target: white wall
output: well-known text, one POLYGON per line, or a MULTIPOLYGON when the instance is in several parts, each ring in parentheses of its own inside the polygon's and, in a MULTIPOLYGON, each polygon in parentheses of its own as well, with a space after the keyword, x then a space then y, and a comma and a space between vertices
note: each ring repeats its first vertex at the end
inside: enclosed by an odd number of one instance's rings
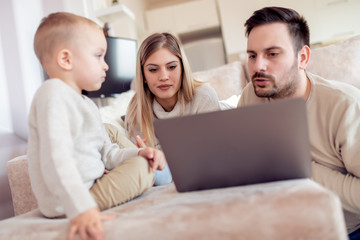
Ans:
POLYGON ((339 39, 360 33, 360 15, 358 12, 360 8, 360 0, 349 0, 345 1, 333 0, 316 0, 310 1, 288 0, 256 0, 252 1, 244 0, 217 0, 220 15, 223 34, 226 50, 228 55, 237 54, 246 50, 246 41, 244 23, 250 16, 256 10, 266 6, 277 6, 293 8, 306 18, 309 25, 311 34, 310 37, 311 43, 325 42, 339 39))
POLYGON ((4 99, 4 103, 1 110, 5 110, 10 108, 10 113, 5 111, 8 115, 4 117, 11 120, 11 125, 1 127, 6 128, 12 127, 12 129, 6 129, 14 132, 17 135, 25 139, 27 138, 27 115, 29 104, 29 99, 36 83, 35 79, 38 75, 37 67, 33 64, 35 60, 31 54, 31 39, 33 35, 32 28, 32 22, 36 20, 37 10, 36 12, 37 0, 32 2, 15 0, 4 0, 1 2, 0 19, 1 38, 2 50, 2 66, 4 78, 7 86, 7 99, 4 99), (34 14, 29 18, 29 13, 34 14), (31 69, 34 65, 36 69, 31 69))
POLYGON ((0 31, 0 110, 1 114, 0 121, 0 130, 10 131, 12 128, 11 115, 9 103, 8 89, 8 85, 5 76, 4 61, 3 57, 2 44, 2 39, 3 37, 0 31))
MULTIPOLYGON (((136 18, 134 22, 134 26, 137 34, 138 44, 139 46, 141 42, 146 36, 146 32, 144 16, 144 5, 142 0, 124 0, 119 2, 123 3, 135 14, 136 18)), ((147 0, 143 0, 145 1, 147 0)))
POLYGON ((69 11, 81 15, 85 15, 84 1, 58 0, 30 0, 26 1, 20 0, 1 0, 0 7, 0 82, 1 86, 0 95, 0 110, 1 114, 0 127, 1 130, 15 133, 18 136, 26 140, 28 135, 27 118, 33 96, 38 87, 40 86, 43 80, 42 70, 33 50, 33 37, 42 17, 47 16, 50 12, 61 11, 69 11))
POLYGON ((142 0, 123 0, 118 2, 127 7, 135 16, 135 20, 123 12, 118 11, 118 8, 114 13, 113 10, 117 7, 112 7, 110 1, 100 0, 83 0, 86 2, 87 16, 88 17, 96 22, 100 25, 104 25, 107 21, 112 28, 113 36, 127 38, 136 39, 140 41, 143 39, 146 31, 144 21, 144 5, 142 0), (112 9, 105 16, 103 9, 107 10, 112 9), (99 17, 99 12, 103 13, 99 17))

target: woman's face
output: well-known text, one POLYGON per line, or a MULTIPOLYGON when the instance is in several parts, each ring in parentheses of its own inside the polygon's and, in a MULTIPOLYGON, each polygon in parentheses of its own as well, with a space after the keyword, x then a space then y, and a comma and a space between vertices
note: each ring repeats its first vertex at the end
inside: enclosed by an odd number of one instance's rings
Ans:
POLYGON ((158 103, 167 111, 171 111, 175 105, 177 101, 177 94, 180 88, 182 79, 181 72, 182 74, 182 67, 179 58, 172 53, 166 48, 162 48, 157 50, 148 57, 143 66, 145 82, 148 86, 150 90, 154 95, 158 103))

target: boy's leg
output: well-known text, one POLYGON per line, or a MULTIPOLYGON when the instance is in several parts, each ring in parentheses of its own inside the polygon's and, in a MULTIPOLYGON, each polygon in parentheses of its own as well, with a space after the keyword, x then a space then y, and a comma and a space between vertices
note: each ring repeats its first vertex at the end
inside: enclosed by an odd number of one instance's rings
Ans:
POLYGON ((126 161, 98 179, 90 190, 91 193, 98 205, 101 211, 128 201, 140 195, 154 184, 154 174, 149 166, 148 161, 141 157, 136 157, 126 161))
POLYGON ((126 135, 125 130, 120 130, 118 127, 108 123, 104 123, 104 126, 107 132, 112 143, 114 143, 118 144, 120 148, 123 148, 132 147, 136 148, 136 145, 128 139, 126 135))

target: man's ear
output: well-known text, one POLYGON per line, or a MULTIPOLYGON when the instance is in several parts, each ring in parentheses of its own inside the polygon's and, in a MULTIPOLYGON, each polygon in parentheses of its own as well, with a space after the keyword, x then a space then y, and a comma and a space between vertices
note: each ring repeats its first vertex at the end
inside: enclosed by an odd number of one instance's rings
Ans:
POLYGON ((72 70, 72 53, 67 49, 63 49, 59 51, 57 55, 57 59, 56 60, 58 65, 63 69, 68 71, 72 70))
POLYGON ((310 56, 311 52, 309 46, 305 45, 300 49, 300 50, 298 54, 299 62, 299 67, 300 69, 305 70, 308 63, 310 59, 310 56))

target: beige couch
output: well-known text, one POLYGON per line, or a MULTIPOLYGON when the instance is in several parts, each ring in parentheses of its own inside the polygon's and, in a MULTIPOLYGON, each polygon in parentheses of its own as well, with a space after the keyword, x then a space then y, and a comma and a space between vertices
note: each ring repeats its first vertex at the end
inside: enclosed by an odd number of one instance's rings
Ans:
MULTIPOLYGON (((106 239, 118 239, 120 236, 125 239, 153 239, 157 238, 176 239, 190 238, 237 239, 346 239, 344 223, 340 204, 337 197, 310 180, 297 180, 232 188, 182 194, 177 193, 173 184, 162 187, 154 187, 139 198, 130 202, 109 210, 119 216, 116 220, 104 224, 107 232, 106 239)), ((68 220, 64 219, 51 220, 41 217, 29 183, 26 156, 22 156, 8 162, 7 166, 16 217, 0 221, 0 239, 64 239, 68 220)), ((344 81, 360 88, 360 35, 336 44, 312 50, 312 56, 308 67, 309 71, 333 80, 344 81)), ((235 107, 239 96, 249 78, 246 71, 246 66, 237 61, 215 69, 194 73, 195 77, 201 80, 208 81, 216 90, 224 108, 235 107)), ((120 116, 124 114, 128 103, 134 92, 131 90, 114 99, 111 105, 100 109, 104 122, 116 124, 122 132, 120 116)))

